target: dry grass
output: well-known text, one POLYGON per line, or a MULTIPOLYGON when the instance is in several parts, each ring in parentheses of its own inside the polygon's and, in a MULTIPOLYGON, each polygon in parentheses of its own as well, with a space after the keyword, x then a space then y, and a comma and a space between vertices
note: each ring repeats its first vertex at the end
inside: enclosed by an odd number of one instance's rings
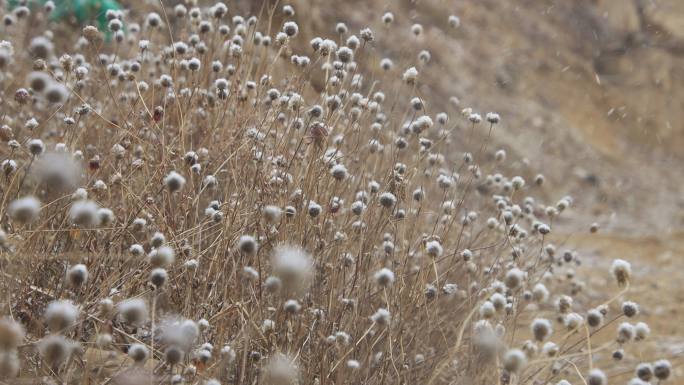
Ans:
MULTIPOLYGON (((639 323, 635 336, 617 338, 617 326, 640 321, 626 318, 619 305, 628 298, 632 272, 624 260, 604 271, 608 284, 591 288, 574 272, 581 257, 549 242, 556 221, 572 208, 573 198, 559 196, 546 203, 543 178, 530 166, 519 176, 509 173, 511 160, 491 143, 501 121, 496 113, 478 114, 471 109, 436 112, 420 85, 430 61, 412 57, 395 58, 391 69, 379 69, 380 58, 371 48, 377 39, 391 39, 394 27, 376 19, 368 31, 346 30, 310 45, 290 22, 317 11, 300 8, 293 17, 279 5, 265 5, 256 18, 217 14, 216 4, 182 16, 170 7, 148 16, 139 9, 122 16, 128 32, 103 34, 87 26, 81 36, 54 32, 54 48, 34 37, 65 28, 51 24, 39 8, 3 28, 2 117, 2 260, 0 346, 0 375, 8 382, 104 383, 275 384, 410 383, 555 384, 565 378, 575 384, 604 385, 605 379, 635 370, 609 357, 623 347, 629 363, 651 363, 663 357, 641 355, 649 327, 639 323), (547 336, 529 331, 535 319, 548 319, 554 331, 547 336), (593 309, 605 310, 601 325, 588 326, 586 316, 593 309)), ((667 366, 661 362, 655 373, 664 380, 667 366)))

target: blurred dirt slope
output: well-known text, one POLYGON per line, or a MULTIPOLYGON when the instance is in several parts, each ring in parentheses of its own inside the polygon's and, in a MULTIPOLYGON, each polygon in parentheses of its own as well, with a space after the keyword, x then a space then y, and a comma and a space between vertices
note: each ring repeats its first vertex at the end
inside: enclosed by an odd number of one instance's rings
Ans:
MULTIPOLYGON (((378 31, 374 49, 398 63, 418 63, 417 55, 424 48, 432 53, 431 70, 422 71, 422 96, 428 96, 428 112, 449 111, 452 116, 463 107, 472 107, 479 112, 498 111, 504 122, 495 134, 495 141, 517 157, 527 158, 532 168, 542 172, 557 189, 558 197, 567 192, 574 197, 583 220, 575 223, 599 222, 604 229, 637 234, 669 232, 684 225, 684 68, 684 0, 494 0, 346 1, 333 7, 328 0, 300 0, 298 7, 312 13, 310 30, 324 31, 331 34, 337 21, 350 20, 351 32, 370 25, 378 31), (392 11, 402 33, 383 34, 380 19, 384 11, 392 11), (409 31, 413 23, 423 24, 425 34, 416 40, 409 31), (461 28, 450 29, 446 19, 450 13, 461 18, 461 28), (449 105, 449 96, 457 96, 461 102, 459 109, 449 105)), ((523 166, 520 172, 531 179, 534 175, 523 166)))
MULTIPOLYGON (((684 126, 684 0, 492 0, 348 1, 336 7, 324 0, 300 1, 298 5, 312 11, 311 30, 333 34, 336 21, 351 20, 351 32, 370 25, 377 31, 373 49, 397 62, 396 77, 409 65, 418 64, 417 53, 427 48, 432 56, 428 70, 422 70, 420 95, 428 100, 427 112, 448 111, 453 118, 462 107, 473 107, 477 112, 498 111, 504 120, 495 130, 494 141, 513 155, 508 159, 527 159, 511 167, 530 181, 536 172, 542 172, 553 187, 556 199, 568 193, 576 200, 572 220, 560 224, 561 232, 573 235, 556 237, 559 246, 577 248, 586 262, 583 268, 597 270, 592 279, 603 280, 613 257, 629 259, 635 266, 637 282, 629 297, 644 305, 644 318, 659 335, 649 348, 674 359, 679 368, 684 351, 684 324, 673 321, 683 317, 679 304, 684 298, 679 284, 684 272, 684 126), (385 11, 392 11, 400 28, 383 35, 380 19, 385 11), (416 40, 409 29, 414 22, 424 25, 424 35, 416 40), (451 29, 446 21, 450 13, 460 16, 461 28, 451 29), (589 236, 587 228, 591 222, 601 223, 601 233, 589 236), (458 108, 449 102, 451 95, 461 100, 458 108)), ((630 373, 616 375, 627 381, 630 373)), ((462 144, 454 143, 455 149, 463 150, 462 144)))

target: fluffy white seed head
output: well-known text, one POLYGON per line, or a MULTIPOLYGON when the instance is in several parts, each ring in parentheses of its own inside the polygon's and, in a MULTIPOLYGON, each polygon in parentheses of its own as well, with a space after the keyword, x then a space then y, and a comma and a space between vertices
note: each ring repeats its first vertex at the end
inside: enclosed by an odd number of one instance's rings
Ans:
POLYGON ((72 354, 76 345, 74 341, 69 340, 61 335, 51 334, 44 338, 38 342, 38 349, 41 356, 46 363, 52 367, 56 367, 67 361, 72 354))
POLYGON ((615 259, 612 264, 610 269, 611 273, 617 281, 618 285, 622 287, 626 285, 629 281, 632 273, 631 270, 631 264, 628 262, 621 259, 615 259))
POLYGON ((155 232, 150 239, 150 243, 152 247, 157 248, 161 246, 166 242, 166 238, 163 234, 159 232, 155 232))
POLYGON ((41 202, 34 197, 29 196, 15 200, 8 205, 8 215, 14 220, 20 223, 27 224, 36 221, 39 217, 41 209, 41 202))
POLYGON ((570 313, 566 315, 565 314, 564 321, 565 325, 568 330, 571 331, 576 330, 582 326, 584 322, 584 319, 580 314, 576 313, 570 313))
POLYGON ((642 381, 649 381, 652 379, 653 375, 653 365, 650 363, 639 363, 635 369, 635 373, 638 378, 642 381))
POLYGON ((522 350, 518 349, 510 349, 504 354, 502 363, 504 368, 509 372, 516 373, 522 370, 527 364, 527 358, 525 354, 522 350))
POLYGON ((253 268, 249 266, 245 266, 242 270, 242 277, 245 282, 254 282, 258 280, 259 278, 259 274, 256 269, 253 268))
POLYGON ((256 254, 258 250, 258 245, 255 238, 251 236, 247 235, 242 235, 238 240, 237 245, 240 252, 246 255, 252 256, 256 254))
POLYGON ((497 124, 499 123, 501 119, 499 115, 499 114, 492 112, 488 112, 485 117, 488 122, 492 124, 497 124))
POLYGON ((236 357, 236 353, 234 349, 230 346, 229 345, 225 345, 220 351, 221 359, 225 362, 230 364, 231 363, 235 361, 236 357))
POLYGON ((390 192, 383 192, 379 197, 379 202, 383 207, 388 208, 393 208, 397 201, 396 196, 390 192))
POLYGON ((283 31, 287 36, 291 38, 296 36, 297 35, 299 31, 299 27, 298 26, 295 22, 289 21, 284 23, 283 27, 283 31))
POLYGON ((283 310, 290 314, 296 314, 300 312, 301 306, 297 300, 293 299, 288 299, 283 305, 283 310))
POLYGON ((460 25, 460 20, 458 16, 454 15, 450 15, 448 18, 448 23, 450 27, 454 28, 458 28, 460 25))
POLYGON ((442 246, 439 241, 435 240, 433 240, 426 243, 425 248, 428 255, 432 258, 437 258, 441 257, 443 253, 443 249, 442 246))
POLYGON ((13 351, 0 351, 0 378, 10 380, 18 376, 20 369, 20 363, 19 358, 17 352, 12 350, 13 351))
POLYGON ((334 179, 339 180, 337 181, 342 181, 347 178, 348 173, 346 167, 342 164, 336 164, 331 168, 330 172, 334 179))
POLYGON ((83 200, 87 199, 88 195, 87 190, 83 188, 77 188, 73 194, 72 195, 72 200, 78 201, 79 200, 83 200))
POLYGON ((618 326, 617 331, 617 339, 618 343, 623 344, 628 342, 634 339, 635 333, 634 326, 627 322, 623 322, 618 326))
POLYGON ((137 257, 139 257, 143 255, 144 253, 144 249, 142 245, 138 244, 134 244, 129 247, 129 253, 134 256, 137 257))
POLYGON ((541 318, 537 318, 532 322, 531 326, 531 330, 536 340, 541 342, 547 339, 552 333, 552 326, 550 321, 546 319, 541 318))
POLYGON ((117 305, 117 310, 122 321, 130 325, 139 326, 147 320, 148 316, 148 310, 146 302, 139 298, 131 298, 133 299, 128 299, 121 302, 117 305))
POLYGON ((548 357, 552 357, 556 356, 559 352, 560 351, 560 347, 556 344, 552 342, 547 342, 543 345, 542 350, 542 352, 548 357))
POLYGON ((179 347, 174 345, 170 345, 165 349, 164 354, 164 358, 165 362, 169 365, 175 365, 180 363, 185 355, 183 350, 179 347))
POLYGON ((595 328, 601 326, 604 317, 602 313, 597 309, 592 309, 588 311, 586 319, 587 319, 587 323, 590 327, 595 328))
POLYGON ((199 325, 195 321, 179 317, 170 316, 161 320, 160 328, 162 340, 163 340, 165 344, 179 348, 184 352, 189 352, 195 345, 200 335, 199 325))
POLYGON ((390 286, 394 283, 395 279, 394 273, 390 270, 386 268, 382 268, 374 274, 374 278, 377 284, 382 287, 386 287, 390 286))
POLYGON ((638 323, 634 325, 634 332, 635 336, 634 337, 635 341, 640 341, 645 340, 649 336, 651 331, 649 325, 644 322, 638 322, 638 323))
POLYGON ((283 354, 277 353, 269 359, 264 369, 264 374, 266 383, 274 385, 291 385, 297 382, 299 377, 299 371, 297 366, 293 359, 283 354))
POLYGON ((376 324, 382 326, 388 326, 391 321, 391 316, 390 311, 384 308, 380 308, 376 310, 376 312, 371 316, 371 320, 376 324))
POLYGON ((669 360, 657 360, 653 365, 654 369, 654 376, 660 380, 663 381, 667 380, 670 376, 672 370, 672 366, 669 360))
POLYGON ((100 226, 111 226, 115 221, 115 215, 111 209, 107 208, 101 208, 97 210, 97 216, 99 223, 100 226))
POLYGON ((79 184, 81 177, 81 165, 70 155, 62 152, 50 151, 45 153, 37 159, 35 166, 35 175, 39 182, 47 189, 51 191, 67 191, 72 189, 79 184))
POLYGON ((164 179, 164 183, 167 189, 172 193, 176 192, 182 189, 186 182, 185 178, 181 175, 175 171, 171 171, 170 173, 166 175, 164 179))
POLYGON ((98 214, 99 206, 95 201, 87 200, 80 200, 73 203, 69 211, 69 216, 72 224, 82 227, 90 228, 98 226, 100 223, 100 218, 98 214))
POLYGON ((606 385, 607 383, 607 378, 605 374, 601 369, 595 368, 590 371, 586 378, 587 384, 588 385, 606 385))
POLYGON ((292 5, 287 4, 289 5, 284 5, 282 8, 283 14, 288 17, 291 17, 295 15, 295 11, 292 5))
POLYGON ((630 301, 626 301, 622 303, 622 311, 625 316, 629 318, 636 316, 639 312, 639 307, 637 303, 630 301))
POLYGON ((152 250, 149 254, 149 262, 151 266, 156 267, 165 267, 170 265, 174 263, 175 257, 175 252, 173 248, 169 246, 163 246, 152 250))
POLYGON ((264 282, 264 286, 267 291, 271 293, 275 293, 279 291, 282 287, 282 282, 279 277, 272 276, 268 276, 264 282))
POLYGON ((128 347, 128 356, 137 364, 141 364, 145 362, 148 358, 149 354, 149 350, 144 344, 135 343, 128 347))
POLYGON ((347 368, 354 371, 360 369, 361 365, 358 360, 351 359, 346 362, 346 364, 347 368))
POLYGON ((114 309, 114 305, 113 301, 109 298, 105 298, 101 300, 98 303, 97 307, 99 315, 103 317, 109 317, 113 311, 114 309))
POLYGON ((25 332, 23 326, 18 322, 9 318, 0 318, 0 351, 8 351, 16 349, 23 340, 25 336, 25 332))
POLYGON ((541 303, 547 302, 550 294, 548 290, 544 284, 542 283, 537 283, 534 287, 532 292, 534 300, 541 303))
POLYGON ((504 282, 509 289, 516 289, 522 286, 525 280, 526 276, 525 272, 517 268, 513 268, 506 273, 504 280, 504 282))
POLYGON ((80 287, 87 281, 88 277, 88 272, 87 267, 83 264, 76 264, 70 268, 67 272, 67 281, 71 286, 76 288, 80 287))
POLYGON ((111 334, 107 333, 101 333, 96 336, 95 343, 96 346, 101 349, 106 350, 110 348, 113 341, 113 338, 111 334))
POLYGON ((273 205, 267 205, 262 209, 262 213, 265 221, 270 224, 274 224, 280 221, 281 215, 282 215, 282 211, 280 207, 273 205))
POLYGON ((161 288, 166 282, 168 279, 168 274, 166 270, 162 268, 155 268, 150 272, 149 281, 151 284, 157 288, 161 288))
POLYGON ((407 84, 411 85, 415 84, 416 81, 418 77, 418 72, 416 68, 415 67, 411 67, 406 70, 402 76, 402 78, 407 84))
POLYGON ((489 319, 493 317, 496 313, 496 308, 494 304, 490 301, 485 301, 480 305, 479 309, 479 313, 481 318, 485 319, 489 319))
POLYGON ((271 263, 274 275, 280 279, 283 286, 286 290, 301 290, 307 287, 313 271, 313 259, 306 251, 299 247, 294 245, 280 244, 274 251, 271 263))
POLYGON ((49 303, 45 311, 45 320, 48 327, 52 332, 56 332, 64 330, 74 325, 75 324, 80 312, 78 308, 69 300, 62 300, 49 303))

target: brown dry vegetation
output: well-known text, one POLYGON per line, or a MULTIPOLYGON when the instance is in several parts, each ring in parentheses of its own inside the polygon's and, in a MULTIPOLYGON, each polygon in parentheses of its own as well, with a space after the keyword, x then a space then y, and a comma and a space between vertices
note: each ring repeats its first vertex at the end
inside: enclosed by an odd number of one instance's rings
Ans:
POLYGON ((295 15, 288 15, 283 3, 236 1, 219 17, 212 2, 182 16, 173 5, 129 3, 121 18, 128 32, 119 36, 46 21, 46 11, 35 7, 26 17, 5 10, 0 81, 2 154, 0 261, 0 380, 8 383, 221 384, 564 384, 605 385, 598 368, 609 384, 630 382, 638 365, 666 359, 672 363, 671 376, 640 374, 652 383, 680 384, 683 348, 681 314, 684 237, 676 229, 682 225, 682 146, 681 73, 684 32, 676 16, 683 14, 677 1, 505 1, 335 2, 293 0, 295 15), (535 319, 549 320, 553 333, 535 337, 530 329, 535 319), (637 338, 619 338, 617 329, 624 321, 637 326, 637 338), (620 308, 626 300, 639 303, 639 314, 628 318, 620 308), (602 326, 588 325, 588 314, 605 311, 602 326), (451 14, 460 16, 460 27, 448 24, 451 14), (388 26, 381 19, 390 10, 395 18, 388 26), (384 57, 394 61, 391 69, 380 68, 384 57), (610 356, 624 348, 622 361, 610 356), (340 21, 348 31, 335 31, 340 21))

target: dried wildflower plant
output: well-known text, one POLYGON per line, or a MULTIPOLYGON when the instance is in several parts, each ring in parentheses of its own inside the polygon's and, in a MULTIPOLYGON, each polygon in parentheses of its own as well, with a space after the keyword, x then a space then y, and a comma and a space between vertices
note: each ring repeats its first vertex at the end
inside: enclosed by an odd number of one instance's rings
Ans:
MULTIPOLYGON (((634 362, 635 381, 667 381, 674 369, 665 356, 648 358, 631 348, 650 336, 649 325, 639 321, 640 305, 625 298, 633 278, 631 263, 618 258, 604 274, 614 281, 604 302, 589 294, 573 268, 580 261, 576 252, 558 252, 553 244, 554 224, 573 206, 570 196, 547 204, 544 177, 530 165, 513 173, 504 150, 493 149, 493 138, 506 119, 495 112, 478 113, 471 108, 437 113, 421 83, 433 57, 422 45, 437 26, 406 22, 400 11, 386 12, 370 27, 340 23, 318 38, 304 23, 309 12, 289 4, 267 5, 259 16, 239 15, 221 1, 210 6, 178 5, 165 9, 141 3, 135 12, 107 11, 107 30, 87 26, 75 36, 50 30, 49 14, 55 6, 50 1, 44 8, 20 6, 6 14, 0 46, 3 154, 1 256, 0 380, 38 376, 51 383, 321 384, 325 383, 524 384, 606 384, 611 374, 634 362), (381 58, 373 47, 378 40, 393 38, 392 28, 410 40, 417 54, 381 58)), ((458 29, 463 20, 450 14, 443 27, 458 29)))

